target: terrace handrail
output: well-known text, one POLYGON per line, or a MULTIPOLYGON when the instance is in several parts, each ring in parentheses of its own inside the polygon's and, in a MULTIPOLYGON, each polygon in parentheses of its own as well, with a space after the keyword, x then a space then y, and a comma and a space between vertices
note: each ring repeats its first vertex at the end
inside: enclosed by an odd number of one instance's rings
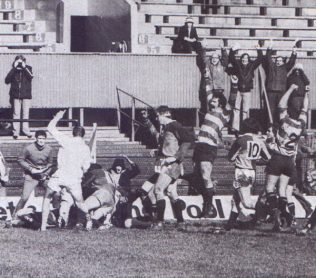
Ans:
POLYGON ((154 110, 155 108, 149 104, 144 101, 125 91, 117 87, 116 86, 117 100, 117 120, 118 128, 121 129, 121 114, 131 120, 131 139, 133 143, 135 140, 135 135, 137 131, 137 129, 135 132, 135 123, 139 128, 139 126, 146 127, 144 124, 137 120, 136 119, 135 115, 136 109, 136 101, 141 103, 145 105, 147 110, 149 108, 154 110), (120 93, 121 93, 131 98, 131 102, 132 116, 122 110, 120 95, 120 93))

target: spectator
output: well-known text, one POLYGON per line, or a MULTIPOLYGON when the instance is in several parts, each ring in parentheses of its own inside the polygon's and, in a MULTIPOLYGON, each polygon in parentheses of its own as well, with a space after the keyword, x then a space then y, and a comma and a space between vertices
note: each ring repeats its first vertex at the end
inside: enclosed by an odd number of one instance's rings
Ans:
MULTIPOLYGON (((12 68, 5 78, 5 84, 11 84, 9 95, 10 93, 10 102, 13 108, 13 119, 21 120, 21 110, 22 112, 22 119, 25 120, 29 119, 29 112, 32 96, 32 91, 31 84, 33 76, 32 71, 32 67, 26 64, 26 58, 22 55, 17 55, 12 65, 12 68)), ((13 138, 17 139, 20 134, 21 122, 13 122, 13 138)), ((23 134, 29 138, 33 137, 32 136, 29 129, 29 122, 22 123, 22 130, 23 134)))
POLYGON ((223 48, 221 48, 221 55, 220 55, 216 52, 211 53, 210 63, 206 64, 209 68, 210 74, 210 84, 212 93, 223 93, 225 88, 225 83, 226 75, 225 71, 228 64, 228 58, 227 51, 223 48))
POLYGON ((287 73, 291 70, 295 63, 297 54, 296 55, 296 50, 295 45, 290 58, 288 62, 285 62, 285 58, 281 57, 282 56, 277 56, 275 62, 273 62, 272 57, 272 39, 267 49, 266 57, 267 73, 266 71, 267 76, 266 81, 266 89, 272 117, 275 123, 279 121, 278 116, 278 109, 277 109, 280 99, 287 89, 287 73))
POLYGON ((262 52, 259 48, 259 46, 256 46, 258 54, 257 58, 253 62, 250 58, 249 53, 243 53, 240 58, 240 60, 237 60, 235 55, 237 50, 240 48, 236 45, 232 47, 230 52, 229 59, 235 69, 238 80, 238 92, 236 97, 234 113, 233 120, 233 128, 239 131, 240 119, 240 112, 242 112, 242 120, 243 120, 249 117, 249 113, 251 102, 251 91, 253 88, 254 71, 258 68, 262 61, 262 52))
POLYGON ((294 91, 289 100, 289 115, 294 118, 298 116, 302 108, 305 95, 305 93, 309 91, 310 90, 309 86, 310 82, 308 78, 304 72, 302 64, 296 64, 293 68, 293 69, 287 80, 287 86, 289 89, 293 83, 299 87, 294 91))
POLYGON ((185 21, 185 25, 181 26, 179 30, 178 36, 174 43, 173 50, 174 53, 192 53, 192 51, 196 51, 197 47, 198 37, 196 29, 193 25, 193 20, 191 17, 187 17, 185 21))

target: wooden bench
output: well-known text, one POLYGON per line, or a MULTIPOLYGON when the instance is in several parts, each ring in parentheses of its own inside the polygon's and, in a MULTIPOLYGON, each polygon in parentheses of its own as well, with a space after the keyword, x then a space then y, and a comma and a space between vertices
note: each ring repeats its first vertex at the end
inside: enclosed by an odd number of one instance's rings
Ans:
POLYGON ((26 31, 20 31, 22 32, 16 31, 12 31, 14 32, 0 32, 0 36, 22 36, 23 40, 23 42, 27 42, 31 41, 29 40, 30 36, 36 36, 37 32, 31 31, 30 32, 26 31))
POLYGON ((170 3, 166 3, 162 1, 155 2, 149 1, 145 2, 140 2, 138 6, 140 11, 145 13, 149 13, 153 11, 163 12, 197 14, 197 13, 206 14, 231 14, 232 10, 234 14, 247 15, 262 15, 260 16, 272 15, 301 16, 316 15, 316 7, 296 6, 275 5, 235 4, 217 4, 177 3, 178 2, 170 3))
POLYGON ((173 13, 177 13, 181 12, 182 13, 193 14, 200 13, 205 14, 209 14, 210 12, 216 14, 218 9, 221 6, 210 4, 206 5, 197 3, 176 3, 178 2, 170 3, 164 3, 163 1, 155 2, 148 1, 144 2, 138 3, 138 10, 141 12, 148 13, 153 11, 166 12, 173 13))
MULTIPOLYGON (((227 26, 229 25, 221 26, 215 26, 203 24, 199 24, 195 26, 197 30, 199 35, 204 36, 208 35, 213 36, 230 36, 234 35, 243 36, 248 36, 252 37, 268 35, 269 36, 276 37, 280 36, 285 37, 305 37, 307 32, 309 36, 316 36, 316 28, 312 27, 306 27, 306 28, 294 26, 290 28, 275 26, 247 26, 239 25, 227 26), (291 34, 291 31, 296 33, 291 34)), ((155 24, 156 34, 164 34, 168 35, 177 34, 179 30, 180 26, 173 24, 155 24), (161 32, 164 30, 166 33, 161 32)))
POLYGON ((221 25, 225 24, 236 25, 246 25, 253 24, 257 25, 284 26, 294 23, 298 27, 311 27, 315 26, 316 16, 271 16, 249 15, 243 15, 231 14, 227 15, 221 14, 208 15, 202 14, 195 14, 193 15, 177 13, 173 14, 165 13, 155 13, 151 13, 145 14, 145 23, 164 23, 183 24, 187 16, 191 16, 195 24, 208 24, 221 25))
MULTIPOLYGON (((228 43, 230 41, 251 41, 255 43, 259 41, 261 42, 261 45, 264 45, 266 41, 272 40, 278 42, 293 42, 297 39, 293 37, 264 37, 260 36, 252 37, 247 36, 243 37, 237 36, 201 36, 200 39, 213 40, 223 41, 222 42, 224 46, 228 46, 232 44, 228 43)), ((302 48, 302 42, 308 42, 308 41, 312 42, 316 42, 316 37, 305 37, 301 38, 298 38, 297 48, 302 48)), ((168 35, 164 37, 173 40, 177 38, 177 35, 168 35)))
POLYGON ((312 0, 262 0, 213 0, 212 3, 215 4, 224 4, 228 5, 233 4, 255 5, 260 5, 275 6, 273 5, 280 6, 295 6, 316 7, 316 1, 312 0), (304 5, 301 4, 304 2, 304 5))
POLYGON ((9 49, 31 49, 34 51, 38 51, 42 48, 47 46, 47 43, 43 42, 38 42, 40 43, 34 42, 16 43, 1 43, 0 41, 0 47, 6 47, 9 49))

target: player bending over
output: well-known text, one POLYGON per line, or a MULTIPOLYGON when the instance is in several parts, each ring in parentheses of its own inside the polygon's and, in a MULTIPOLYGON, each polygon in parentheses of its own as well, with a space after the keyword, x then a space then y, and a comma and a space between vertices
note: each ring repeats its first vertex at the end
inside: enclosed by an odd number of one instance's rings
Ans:
POLYGON ((50 200, 54 192, 60 192, 63 187, 72 195, 77 207, 86 215, 88 221, 90 217, 87 206, 84 202, 82 194, 81 182, 83 175, 88 169, 90 167, 91 159, 90 149, 83 139, 85 132, 84 128, 80 126, 75 126, 73 129, 73 136, 71 137, 62 134, 56 127, 57 123, 63 116, 66 110, 58 112, 48 125, 47 129, 57 141, 60 146, 57 158, 58 168, 56 172, 52 176, 47 185, 46 191, 43 202, 42 213, 42 221, 41 230, 46 231, 47 220, 50 209, 50 200))
POLYGON ((232 201, 232 208, 229 219, 225 227, 226 231, 232 229, 236 224, 239 213, 241 209, 240 205, 241 203, 245 209, 255 209, 256 201, 252 199, 251 192, 255 181, 256 173, 256 163, 259 159, 270 160, 270 155, 263 141, 258 135, 260 127, 257 121, 251 118, 248 118, 243 121, 241 125, 240 135, 233 144, 228 155, 228 159, 235 164, 235 178, 233 183, 234 191, 232 201))

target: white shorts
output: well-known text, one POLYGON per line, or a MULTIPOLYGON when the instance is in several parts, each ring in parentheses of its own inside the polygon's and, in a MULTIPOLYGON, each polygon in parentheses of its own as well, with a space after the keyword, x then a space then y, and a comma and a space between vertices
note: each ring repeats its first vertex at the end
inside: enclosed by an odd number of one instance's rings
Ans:
POLYGON ((76 201, 80 201, 83 199, 82 195, 81 180, 72 180, 54 175, 48 180, 47 187, 51 189, 52 191, 56 192, 60 192, 64 188, 73 196, 76 201))
POLYGON ((250 185, 252 186, 254 184, 255 180, 255 170, 245 169, 236 168, 235 171, 235 178, 233 184, 234 188, 239 189, 237 188, 246 187, 250 185))

